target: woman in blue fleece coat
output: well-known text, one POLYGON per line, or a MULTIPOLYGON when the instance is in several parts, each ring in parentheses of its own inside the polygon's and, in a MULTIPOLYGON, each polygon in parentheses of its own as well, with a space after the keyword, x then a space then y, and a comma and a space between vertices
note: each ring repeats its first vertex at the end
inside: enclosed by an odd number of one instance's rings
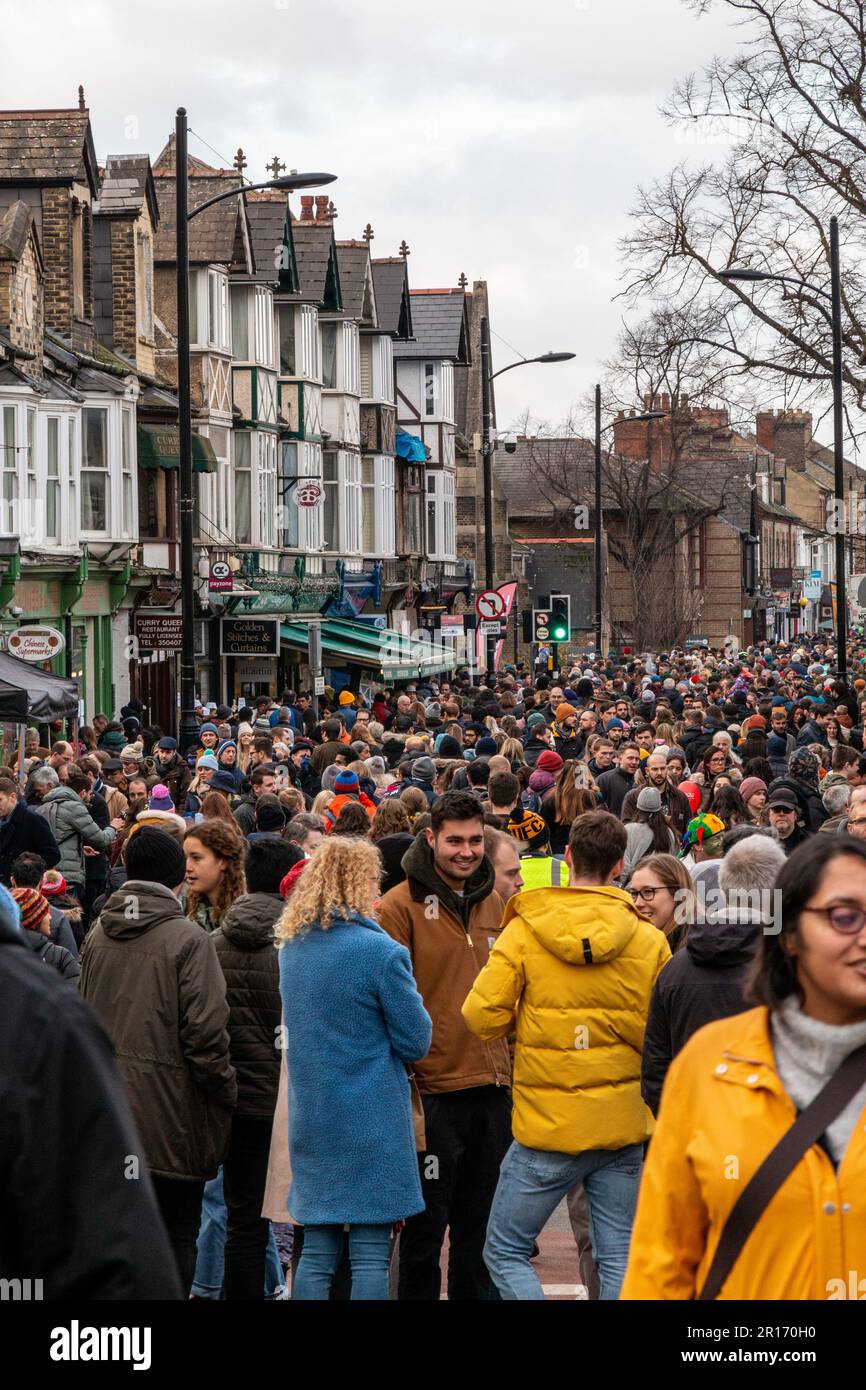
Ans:
POLYGON ((394 1223, 424 1209, 415 1146, 407 1065, 426 1056, 433 1027, 414 982, 409 954, 372 919, 373 904, 379 893, 381 861, 376 847, 362 839, 334 836, 319 847, 299 880, 275 931, 280 948, 280 977, 288 1083, 289 1141, 292 1181, 288 1205, 291 1216, 305 1227, 303 1251, 293 1285, 293 1300, 326 1300, 342 1246, 344 1225, 348 1225, 353 1299, 388 1299, 389 1234, 394 1223))

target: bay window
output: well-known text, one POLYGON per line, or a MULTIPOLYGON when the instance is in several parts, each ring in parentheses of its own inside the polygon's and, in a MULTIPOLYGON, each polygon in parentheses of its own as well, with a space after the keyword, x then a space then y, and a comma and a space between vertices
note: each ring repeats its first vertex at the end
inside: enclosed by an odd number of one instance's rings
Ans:
POLYGON ((82 443, 81 490, 81 526, 83 533, 108 534, 110 524, 108 437, 108 411, 104 408, 85 407, 82 412, 83 439, 82 443))
POLYGON ((375 460, 371 457, 364 457, 361 461, 362 525, 361 547, 363 555, 373 555, 377 554, 375 533, 376 501, 375 472, 375 460))
POLYGON ((232 351, 234 359, 239 362, 250 361, 248 294, 246 288, 232 286, 231 291, 232 351))
POLYGON ((59 416, 49 416, 47 420, 46 453, 46 542, 57 546, 61 543, 60 514, 61 477, 60 472, 60 429, 61 421, 59 416))
POLYGON ((298 444, 291 442, 284 442, 281 447, 279 486, 279 525, 277 543, 283 549, 298 549, 300 544, 300 522, 299 509, 292 497, 299 476, 298 453, 298 444))
POLYGON ((251 502, 252 498, 251 477, 251 434, 247 432, 234 432, 234 494, 235 516, 235 541, 241 545, 252 545, 252 521, 251 502))
POLYGON ((229 326, 228 281, 225 272, 213 269, 207 269, 207 307, 208 345, 226 351, 230 349, 229 326))
POLYGON ((122 412, 121 447, 122 528, 124 537, 134 537, 133 451, 132 442, 132 410, 124 408, 122 412))
POLYGON ((279 305, 277 311, 279 342, 279 371, 281 375, 294 376, 296 371, 295 320, 296 311, 293 305, 279 305))
POLYGON ((339 523, 340 517, 339 478, 338 469, 338 456, 336 452, 326 451, 323 454, 323 481, 325 496, 322 509, 323 515, 323 548, 330 552, 339 552, 340 548, 339 523))
POLYGON ((2 530, 10 534, 15 534, 18 528, 18 466, 16 406, 4 406, 2 413, 3 420, 2 443, 2 472, 3 480, 2 503, 2 530))
POLYGON ((298 365, 298 374, 313 380, 320 380, 320 360, 318 314, 315 306, 303 305, 300 310, 300 325, 301 359, 298 365))
POLYGON ((255 359, 258 363, 267 367, 274 367, 274 331, 273 300, 271 291, 263 286, 256 286, 254 296, 255 322, 255 359))
POLYGON ((332 323, 322 323, 321 329, 322 349, 322 381, 324 389, 337 389, 337 348, 338 324, 332 323))
POLYGON ((426 535, 428 556, 433 559, 449 560, 455 558, 454 474, 445 470, 436 470, 427 473, 427 520, 426 535))
POLYGON ((276 543, 276 435, 260 430, 257 434, 257 473, 259 525, 257 543, 265 547, 274 548, 276 543))

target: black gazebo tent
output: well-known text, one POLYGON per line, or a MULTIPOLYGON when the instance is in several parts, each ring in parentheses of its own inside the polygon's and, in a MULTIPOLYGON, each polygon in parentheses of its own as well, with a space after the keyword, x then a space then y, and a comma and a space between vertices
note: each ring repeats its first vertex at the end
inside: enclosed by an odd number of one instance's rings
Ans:
POLYGON ((48 722, 60 719, 74 719, 78 717, 79 697, 77 682, 53 674, 9 654, 0 652, 0 722, 26 723, 28 719, 48 722))

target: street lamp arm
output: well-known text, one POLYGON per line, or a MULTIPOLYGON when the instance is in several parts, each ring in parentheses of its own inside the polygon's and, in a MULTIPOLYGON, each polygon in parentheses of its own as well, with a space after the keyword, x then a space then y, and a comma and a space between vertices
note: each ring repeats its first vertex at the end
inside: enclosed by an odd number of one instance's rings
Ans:
POLYGON ((489 380, 492 381, 497 377, 513 369, 524 365, 537 364, 549 364, 554 362, 572 360, 576 355, 572 353, 549 353, 530 359, 521 359, 498 370, 490 375, 489 380))
POLYGON ((231 187, 198 205, 187 213, 187 222, 191 220, 209 207, 227 198, 252 191, 271 189, 290 191, 303 187, 317 187, 334 182, 338 176, 326 173, 303 174, 296 178, 289 176, 285 178, 254 184, 242 184, 231 187))
POLYGON ((753 283, 775 281, 796 285, 824 298, 832 304, 832 294, 825 290, 803 279, 782 274, 767 272, 741 273, 735 268, 718 272, 718 277, 724 281, 744 281, 753 283))

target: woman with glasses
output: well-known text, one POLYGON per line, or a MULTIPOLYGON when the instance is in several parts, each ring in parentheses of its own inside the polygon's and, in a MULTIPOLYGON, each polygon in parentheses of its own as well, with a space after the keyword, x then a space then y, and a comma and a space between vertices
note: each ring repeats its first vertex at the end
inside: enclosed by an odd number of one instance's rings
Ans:
POLYGON ((654 924, 666 936, 672 954, 684 944, 689 925, 693 917, 694 900, 692 879, 684 865, 671 854, 661 853, 644 858, 631 874, 626 890, 631 896, 638 910, 654 924))
POLYGON ((733 1206, 759 1167, 854 1052, 846 1093, 828 1110, 824 1131, 740 1229, 746 1243, 713 1295, 725 1300, 833 1300, 859 1296, 858 1272, 866 1270, 866 1222, 862 1213, 866 1183, 866 958, 866 846, 849 837, 815 835, 790 856, 775 882, 776 922, 761 934, 750 994, 757 1007, 702 1027, 670 1065, 642 1182, 623 1298, 698 1300, 733 1206))

